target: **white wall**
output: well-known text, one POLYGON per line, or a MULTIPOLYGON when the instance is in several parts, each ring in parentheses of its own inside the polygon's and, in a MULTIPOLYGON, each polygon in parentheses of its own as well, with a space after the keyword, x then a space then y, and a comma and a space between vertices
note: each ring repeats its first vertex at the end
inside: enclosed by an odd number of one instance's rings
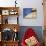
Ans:
MULTIPOLYGON (((43 20, 44 16, 43 15, 43 11, 42 0, 17 0, 18 3, 20 8, 19 11, 19 16, 20 14, 19 19, 19 24, 22 26, 43 26, 43 20), (36 8, 37 10, 37 18, 35 19, 24 19, 23 16, 23 8, 36 8)), ((15 6, 15 5, 14 1, 16 0, 0 0, 0 6, 2 7, 6 6, 4 7, 14 6, 15 6)))
POLYGON ((22 5, 22 8, 20 12, 20 21, 21 19, 20 23, 21 25, 28 26, 43 26, 43 11, 42 0, 25 0, 21 3, 24 3, 20 5, 22 5), (21 13, 23 8, 27 8, 25 7, 32 8, 36 8, 37 10, 37 18, 35 19, 23 19, 23 13, 21 13))
POLYGON ((5 7, 14 6, 15 5, 14 1, 16 0, 0 0, 0 5, 1 7, 5 7))

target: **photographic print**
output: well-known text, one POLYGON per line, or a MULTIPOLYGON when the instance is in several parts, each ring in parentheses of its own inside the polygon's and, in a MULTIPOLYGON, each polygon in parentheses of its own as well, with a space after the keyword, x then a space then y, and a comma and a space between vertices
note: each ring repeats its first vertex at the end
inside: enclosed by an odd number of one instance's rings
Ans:
POLYGON ((36 18, 37 14, 37 12, 36 8, 23 8, 23 18, 31 19, 36 18))
POLYGON ((2 15, 9 15, 9 10, 2 10, 2 15))

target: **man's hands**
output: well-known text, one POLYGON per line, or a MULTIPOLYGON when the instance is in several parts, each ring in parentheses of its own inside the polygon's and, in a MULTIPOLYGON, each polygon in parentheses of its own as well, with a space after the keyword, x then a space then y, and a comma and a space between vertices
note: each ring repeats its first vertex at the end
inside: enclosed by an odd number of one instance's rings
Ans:
POLYGON ((25 42, 27 45, 28 46, 34 46, 38 43, 37 39, 33 36, 25 40, 25 42))

